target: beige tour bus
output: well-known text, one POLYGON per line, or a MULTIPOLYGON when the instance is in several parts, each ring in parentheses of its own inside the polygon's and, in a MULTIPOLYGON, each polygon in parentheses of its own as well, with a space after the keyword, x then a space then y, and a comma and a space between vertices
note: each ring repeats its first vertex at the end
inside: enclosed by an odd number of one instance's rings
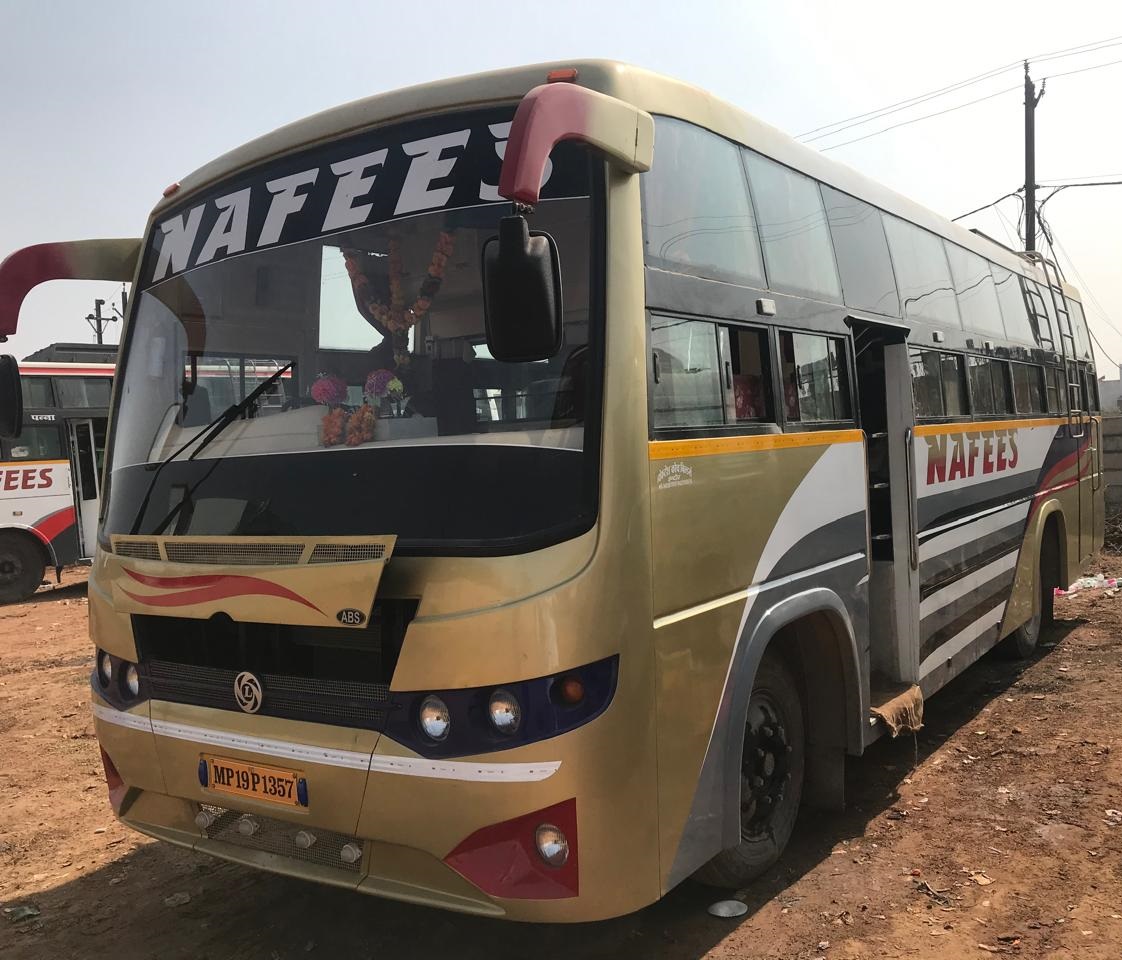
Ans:
MULTIPOLYGON (((926 699, 993 646, 1028 656, 1051 613, 1052 587, 1069 582, 1102 538, 1103 496, 1095 372, 1080 298, 1051 265, 959 228, 696 88, 627 65, 595 61, 534 66, 427 84, 354 102, 260 137, 167 188, 141 239, 77 241, 24 248, 0 265, 0 335, 14 332, 23 295, 37 283, 56 278, 128 279, 133 285, 114 387, 96 554, 90 582, 91 700, 113 810, 136 831, 228 860, 394 899, 521 921, 589 921, 642 908, 690 876, 725 887, 749 882, 779 858, 800 810, 842 806, 845 761, 885 734, 918 728, 926 699), (229 370, 219 392, 204 371, 229 370)), ((0 362, 0 420, 18 431, 16 370, 0 362)))

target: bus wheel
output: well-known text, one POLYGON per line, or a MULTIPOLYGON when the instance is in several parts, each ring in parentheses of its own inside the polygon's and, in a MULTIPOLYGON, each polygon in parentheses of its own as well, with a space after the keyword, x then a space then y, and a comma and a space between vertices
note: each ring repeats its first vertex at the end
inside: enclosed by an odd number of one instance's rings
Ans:
POLYGON ((741 839, 738 845, 722 852, 697 872, 696 877, 703 883, 723 887, 739 887, 756 878, 777 861, 793 832, 801 798, 805 760, 805 743, 803 709, 798 686, 782 658, 768 654, 761 662, 749 703, 742 760, 740 801, 741 839))
POLYGON ((45 569, 45 563, 41 550, 26 537, 14 534, 2 534, 0 538, 0 603, 10 603, 22 601, 31 596, 42 581, 45 569))
POLYGON ((1058 561, 1058 549, 1054 532, 1050 527, 1045 533, 1040 546, 1039 568, 1037 580, 1040 593, 1037 611, 1031 618, 1011 633, 1000 645, 1001 654, 1010 659, 1026 659, 1032 655, 1039 641, 1043 627, 1050 625, 1053 621, 1054 601, 1054 589, 1059 582, 1058 561))

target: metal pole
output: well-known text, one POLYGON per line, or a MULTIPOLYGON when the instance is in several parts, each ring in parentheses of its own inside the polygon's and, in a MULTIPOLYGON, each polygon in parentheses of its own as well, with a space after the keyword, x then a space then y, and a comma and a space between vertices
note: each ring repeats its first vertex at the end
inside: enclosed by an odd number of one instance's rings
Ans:
POLYGON ((1025 248, 1028 253, 1036 250, 1035 162, 1035 144, 1034 113, 1037 101, 1034 84, 1029 74, 1029 64, 1027 59, 1024 63, 1025 151, 1025 248))

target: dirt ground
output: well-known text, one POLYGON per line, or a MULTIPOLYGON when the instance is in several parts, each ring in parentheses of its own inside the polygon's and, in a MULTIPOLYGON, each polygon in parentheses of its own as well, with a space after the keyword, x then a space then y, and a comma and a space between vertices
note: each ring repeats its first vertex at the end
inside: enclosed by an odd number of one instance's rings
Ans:
MULTIPOLYGON (((1122 593, 1088 592, 1057 603, 1059 623, 1032 662, 1017 665, 990 655, 927 704, 927 727, 918 738, 882 741, 849 767, 849 812, 804 819, 785 861, 760 883, 739 894, 749 911, 735 921, 707 915, 714 892, 688 882, 659 903, 629 917, 581 926, 532 926, 472 918, 384 901, 251 871, 140 837, 116 824, 109 807, 87 702, 92 653, 87 637, 84 572, 74 570, 57 590, 43 591, 27 603, 0 609, 0 852, 0 955, 9 960, 82 957, 237 958, 488 958, 786 958, 964 958, 1004 954, 1030 958, 1112 958, 1122 956, 1122 812, 1122 671, 1122 593), (27 905, 39 913, 17 920, 27 905)), ((1096 569, 1122 576, 1122 557, 1105 557, 1096 569)))

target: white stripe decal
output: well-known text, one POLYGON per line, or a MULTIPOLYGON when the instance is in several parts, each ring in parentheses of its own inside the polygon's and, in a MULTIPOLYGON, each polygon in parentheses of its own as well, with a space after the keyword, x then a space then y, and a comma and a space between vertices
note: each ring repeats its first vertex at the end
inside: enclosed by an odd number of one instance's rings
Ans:
MULTIPOLYGON (((656 618, 652 625, 657 629, 740 600, 743 600, 779 586, 784 586, 803 578, 820 574, 833 569, 865 558, 864 552, 859 552, 761 584, 694 606, 656 618)), ((867 581, 867 575, 861 582, 867 581)))
POLYGON ((1015 549, 988 564, 956 580, 924 599, 920 605, 920 619, 924 618, 942 607, 959 599, 1002 573, 1015 567, 1019 551, 1015 549))
POLYGON ((996 532, 1025 518, 1029 512, 1030 502, 1026 500, 1008 506, 1004 506, 978 514, 976 519, 966 522, 958 521, 935 530, 941 530, 948 526, 953 528, 935 536, 929 536, 933 531, 926 531, 929 537, 919 545, 919 557, 921 561, 962 546, 988 534, 996 532))
POLYGON ((300 763, 314 763, 363 771, 451 780, 480 782, 537 782, 552 776, 561 767, 561 761, 503 764, 432 760, 421 758, 374 756, 367 752, 342 750, 269 739, 256 738, 208 728, 156 720, 94 704, 92 710, 95 716, 105 722, 198 744, 255 753, 300 763))
POLYGON ((920 666, 920 675, 921 679, 965 648, 989 629, 999 625, 1004 615, 1006 603, 1002 602, 947 641, 926 658, 920 666))
POLYGON ((403 758, 375 755, 372 760, 370 772, 466 781, 503 782, 532 782, 546 779, 554 774, 561 766, 561 761, 549 761, 538 763, 504 764, 475 763, 432 760, 420 758, 403 758))

